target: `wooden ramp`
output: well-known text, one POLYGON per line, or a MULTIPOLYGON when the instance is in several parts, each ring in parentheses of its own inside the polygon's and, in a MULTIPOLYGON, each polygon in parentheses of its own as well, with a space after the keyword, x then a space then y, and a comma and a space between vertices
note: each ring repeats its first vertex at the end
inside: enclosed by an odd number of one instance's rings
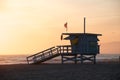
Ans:
POLYGON ((69 45, 64 45, 60 46, 52 47, 43 51, 37 53, 33 55, 27 57, 27 60, 28 64, 39 64, 46 61, 56 57, 59 56, 64 53, 65 54, 71 54, 71 46, 69 45))
POLYGON ((60 55, 60 51, 59 53, 60 49, 59 47, 52 47, 50 48, 35 54, 27 57, 27 60, 28 64, 39 64, 43 62, 51 59, 60 55))

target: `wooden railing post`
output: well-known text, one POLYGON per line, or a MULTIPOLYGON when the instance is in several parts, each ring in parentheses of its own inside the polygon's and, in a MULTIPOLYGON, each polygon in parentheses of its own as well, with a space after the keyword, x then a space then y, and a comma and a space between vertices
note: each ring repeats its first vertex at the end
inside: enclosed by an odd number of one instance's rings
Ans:
POLYGON ((68 52, 68 45, 67 47, 67 54, 68 52))
POLYGON ((63 54, 64 52, 64 45, 63 47, 63 54))
POLYGON ((60 55, 61 53, 61 47, 59 47, 60 49, 60 55))
POLYGON ((59 54, 58 47, 57 49, 57 54, 59 54))
POLYGON ((27 62, 29 65, 29 61, 27 57, 27 62))
POLYGON ((50 49, 50 52, 53 56, 52 50, 53 49, 50 49))

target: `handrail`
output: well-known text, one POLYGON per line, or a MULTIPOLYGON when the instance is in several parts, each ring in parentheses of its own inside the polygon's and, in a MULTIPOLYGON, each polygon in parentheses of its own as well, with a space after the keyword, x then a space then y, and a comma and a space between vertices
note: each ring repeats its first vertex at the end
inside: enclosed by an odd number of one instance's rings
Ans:
POLYGON ((71 47, 71 45, 57 45, 57 47, 71 47))
MULTIPOLYGON (((26 57, 28 64, 30 64, 28 63, 32 61, 33 62, 37 60, 38 58, 40 60, 47 57, 49 55, 53 54, 53 51, 58 48, 54 47, 51 47, 51 48, 45 50, 37 53, 33 55, 26 57)), ((57 51, 57 53, 58 53, 58 52, 57 51)))
POLYGON ((37 55, 44 52, 52 49, 56 47, 52 47, 50 48, 49 48, 45 50, 32 55, 28 56, 27 58, 37 55))

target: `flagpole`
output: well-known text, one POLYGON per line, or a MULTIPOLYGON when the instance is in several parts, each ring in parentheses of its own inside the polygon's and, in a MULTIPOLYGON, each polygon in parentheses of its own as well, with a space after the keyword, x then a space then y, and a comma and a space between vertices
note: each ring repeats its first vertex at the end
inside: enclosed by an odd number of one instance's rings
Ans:
POLYGON ((84 35, 86 32, 86 17, 84 17, 84 35))
POLYGON ((66 26, 66 34, 68 30, 68 29, 66 26))

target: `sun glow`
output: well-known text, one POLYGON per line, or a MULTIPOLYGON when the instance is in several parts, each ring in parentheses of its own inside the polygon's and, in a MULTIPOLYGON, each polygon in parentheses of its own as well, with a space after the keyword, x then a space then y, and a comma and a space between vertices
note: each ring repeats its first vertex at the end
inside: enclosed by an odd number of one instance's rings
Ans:
MULTIPOLYGON (((53 46, 58 45, 65 44, 65 42, 61 41, 60 38, 60 33, 65 32, 64 23, 68 21, 68 32, 83 32, 83 17, 86 16, 87 20, 86 19, 87 32, 92 33, 99 33, 104 35, 100 38, 100 43, 102 44, 106 43, 115 42, 117 41, 119 45, 120 43, 120 37, 119 39, 120 34, 119 30, 120 22, 119 24, 120 19, 120 15, 119 6, 120 0, 114 1, 115 0, 107 1, 102 0, 98 1, 94 0, 90 1, 78 0, 74 1, 68 0, 57 1, 59 0, 1 0, 0 3, 0 54, 32 54, 53 46)), ((102 47, 101 53, 107 52, 109 53, 106 48, 102 47)), ((120 48, 117 44, 116 48, 120 48)), ((116 52, 120 53, 120 50, 116 52)))

